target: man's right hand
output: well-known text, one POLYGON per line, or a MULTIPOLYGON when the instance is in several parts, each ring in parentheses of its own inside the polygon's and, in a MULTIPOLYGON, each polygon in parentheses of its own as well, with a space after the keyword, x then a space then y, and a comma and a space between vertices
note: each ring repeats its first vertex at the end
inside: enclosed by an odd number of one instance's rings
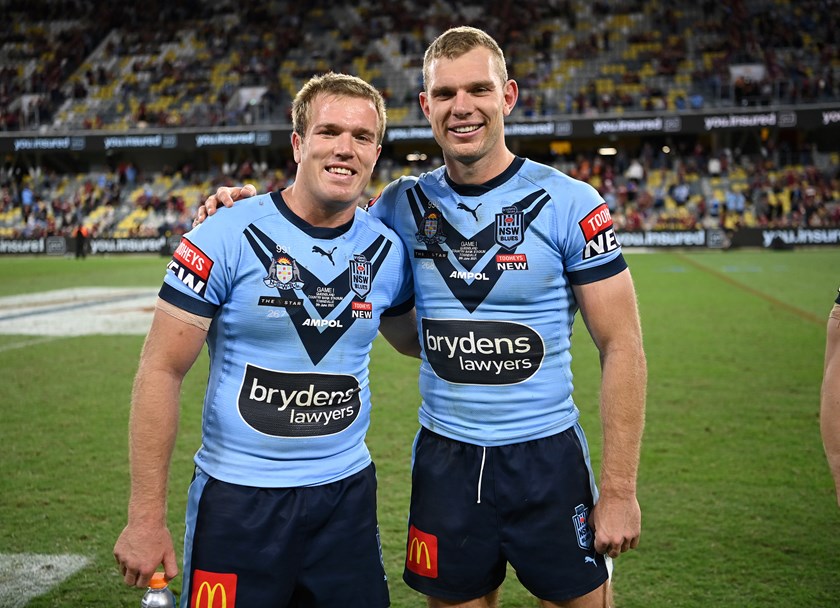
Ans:
POLYGON ((239 187, 227 187, 223 186, 218 188, 215 194, 207 198, 202 205, 198 208, 196 216, 193 221, 193 227, 195 227, 204 221, 208 217, 214 214, 220 206, 229 207, 233 206, 234 202, 256 195, 256 186, 249 184, 239 187))
POLYGON ((125 583, 130 586, 141 588, 147 587, 152 576, 159 565, 163 565, 166 579, 170 580, 178 574, 177 560, 170 532, 165 526, 156 527, 129 524, 123 530, 115 545, 113 553, 125 583))

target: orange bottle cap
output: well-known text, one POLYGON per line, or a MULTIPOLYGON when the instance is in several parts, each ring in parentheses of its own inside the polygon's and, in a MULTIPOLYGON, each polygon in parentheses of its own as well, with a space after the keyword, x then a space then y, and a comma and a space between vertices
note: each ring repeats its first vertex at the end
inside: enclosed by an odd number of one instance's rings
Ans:
POLYGON ((161 589, 167 586, 167 581, 163 572, 155 572, 152 577, 149 586, 154 589, 161 589))

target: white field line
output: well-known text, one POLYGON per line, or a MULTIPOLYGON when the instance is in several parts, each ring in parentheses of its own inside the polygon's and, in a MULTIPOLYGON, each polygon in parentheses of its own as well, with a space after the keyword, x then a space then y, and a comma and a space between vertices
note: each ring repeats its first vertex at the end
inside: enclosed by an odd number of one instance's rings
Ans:
POLYGON ((42 595, 83 568, 90 562, 89 558, 79 555, 7 554, 0 554, 0 605, 4 608, 23 608, 32 598, 42 595))
MULTIPOLYGON (((145 335, 150 327, 158 288, 74 288, 0 298, 0 334, 43 336, 75 336, 97 334, 145 335)), ((6 345, 3 350, 11 350, 14 345, 6 345)))

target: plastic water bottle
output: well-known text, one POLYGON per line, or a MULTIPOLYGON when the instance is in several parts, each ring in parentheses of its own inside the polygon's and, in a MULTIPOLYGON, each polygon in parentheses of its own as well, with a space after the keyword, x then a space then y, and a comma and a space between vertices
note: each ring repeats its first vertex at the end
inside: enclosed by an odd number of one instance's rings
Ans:
POLYGON ((140 608, 176 608, 177 603, 173 594, 169 588, 163 572, 156 572, 152 577, 148 589, 141 600, 140 608))

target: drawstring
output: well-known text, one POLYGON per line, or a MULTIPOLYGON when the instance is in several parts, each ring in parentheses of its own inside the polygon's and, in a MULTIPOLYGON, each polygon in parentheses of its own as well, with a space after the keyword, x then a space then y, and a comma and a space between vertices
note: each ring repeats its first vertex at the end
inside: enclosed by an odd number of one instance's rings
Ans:
POLYGON ((486 455, 486 447, 482 446, 482 452, 481 467, 478 480, 477 504, 481 504, 481 488, 484 468, 486 455))

